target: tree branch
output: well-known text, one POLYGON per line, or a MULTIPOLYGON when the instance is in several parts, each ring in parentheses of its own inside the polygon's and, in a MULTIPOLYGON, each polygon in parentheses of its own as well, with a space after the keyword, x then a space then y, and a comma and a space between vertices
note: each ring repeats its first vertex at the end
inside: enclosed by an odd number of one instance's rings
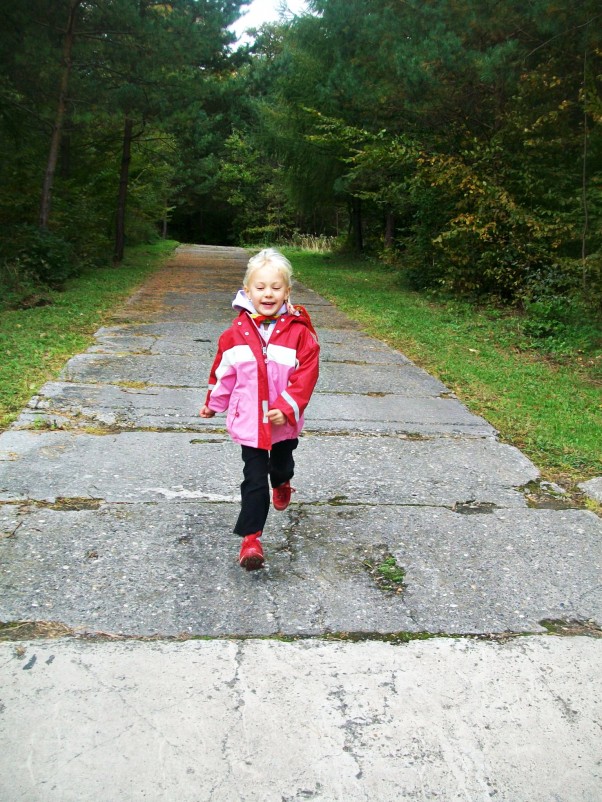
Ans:
POLYGON ((602 17, 602 13, 596 15, 589 20, 566 31, 564 31, 552 37, 539 45, 531 51, 524 57, 523 61, 525 61, 532 55, 555 40, 561 37, 587 26, 592 22, 602 17))

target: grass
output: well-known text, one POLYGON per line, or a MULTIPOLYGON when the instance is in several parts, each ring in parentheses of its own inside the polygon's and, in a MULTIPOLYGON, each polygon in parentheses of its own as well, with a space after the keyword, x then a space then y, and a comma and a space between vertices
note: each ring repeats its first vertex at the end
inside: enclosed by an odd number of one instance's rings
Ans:
POLYGON ((360 323, 366 331, 404 352, 407 356, 443 381, 473 412, 484 417, 499 431, 501 439, 518 447, 539 467, 544 478, 566 485, 602 474, 602 401, 600 374, 601 355, 574 352, 571 359, 553 362, 532 349, 521 332, 520 321, 517 317, 494 310, 479 310, 464 303, 430 299, 402 287, 396 272, 383 264, 336 255, 324 255, 288 250, 297 279, 319 292, 360 323))
POLYGON ((63 291, 51 293, 52 304, 29 309, 0 312, 0 351, 2 355, 0 366, 0 429, 4 428, 15 418, 31 396, 46 382, 55 378, 67 359, 87 348, 92 341, 94 331, 102 324, 110 312, 122 301, 153 271, 164 261, 166 255, 172 252, 176 242, 162 241, 151 245, 139 246, 129 249, 121 266, 92 269, 69 281, 63 291))

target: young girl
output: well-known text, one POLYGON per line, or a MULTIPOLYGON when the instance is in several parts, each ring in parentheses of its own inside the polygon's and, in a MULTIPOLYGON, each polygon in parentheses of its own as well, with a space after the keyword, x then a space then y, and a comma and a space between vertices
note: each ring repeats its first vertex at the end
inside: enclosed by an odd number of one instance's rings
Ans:
POLYGON ((260 540, 270 507, 269 476, 275 510, 285 510, 290 503, 292 488, 289 484, 294 472, 293 450, 298 446, 298 436, 303 426, 303 414, 312 394, 318 377, 319 347, 316 334, 305 308, 292 306, 290 300, 292 269, 290 262, 276 249, 265 249, 249 260, 243 284, 232 305, 240 314, 219 338, 218 349, 211 371, 206 401, 200 412, 201 417, 210 418, 217 412, 228 410, 226 425, 231 438, 242 446, 243 472, 244 479, 241 485, 241 509, 233 532, 243 537, 239 558, 240 565, 249 571, 261 568, 264 558, 260 540))

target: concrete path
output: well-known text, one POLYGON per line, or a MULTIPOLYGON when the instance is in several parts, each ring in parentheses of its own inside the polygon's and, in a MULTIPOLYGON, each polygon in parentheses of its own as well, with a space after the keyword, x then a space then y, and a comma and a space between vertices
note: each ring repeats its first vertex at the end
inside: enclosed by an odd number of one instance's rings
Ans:
POLYGON ((230 303, 249 255, 239 249, 186 246, 96 336, 96 345, 69 361, 58 381, 47 384, 0 441, 0 562, 2 573, 0 667, 0 798, 9 802, 107 801, 382 800, 410 799, 598 802, 602 797, 601 678, 602 521, 541 481, 536 467, 517 450, 499 442, 491 425, 468 412, 449 390, 400 354, 366 335, 321 297, 298 286, 293 298, 309 308, 322 342, 322 373, 297 456, 294 504, 284 513, 271 512, 265 534, 266 570, 245 574, 236 563, 238 539, 230 533, 237 513, 241 457, 225 433, 223 416, 201 421, 197 414, 218 335, 232 318, 230 303))

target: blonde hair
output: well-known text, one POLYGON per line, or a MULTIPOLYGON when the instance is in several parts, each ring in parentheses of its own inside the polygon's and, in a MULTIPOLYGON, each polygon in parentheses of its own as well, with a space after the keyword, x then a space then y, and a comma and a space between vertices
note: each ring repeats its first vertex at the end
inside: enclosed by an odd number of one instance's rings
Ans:
POLYGON ((249 260, 243 282, 243 287, 248 287, 253 273, 257 270, 269 266, 276 268, 281 275, 287 288, 290 289, 292 285, 292 276, 293 272, 291 263, 281 252, 274 248, 268 248, 261 251, 255 255, 249 260))

